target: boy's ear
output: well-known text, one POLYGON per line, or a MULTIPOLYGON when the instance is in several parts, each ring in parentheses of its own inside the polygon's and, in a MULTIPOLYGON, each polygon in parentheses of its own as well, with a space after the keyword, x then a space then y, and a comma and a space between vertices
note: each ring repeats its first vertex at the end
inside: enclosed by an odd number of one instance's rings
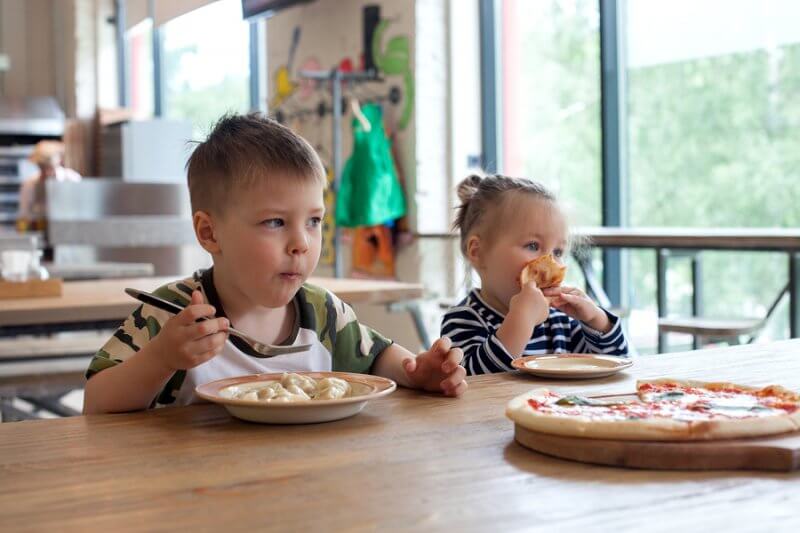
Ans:
POLYGON ((203 248, 211 254, 215 254, 220 252, 220 248, 214 228, 214 221, 212 216, 209 212, 198 210, 193 215, 193 225, 197 240, 203 248))
POLYGON ((468 238, 466 246, 466 255, 468 260, 471 264, 477 268, 480 264, 480 251, 481 253, 480 244, 480 239, 477 235, 473 235, 468 238))

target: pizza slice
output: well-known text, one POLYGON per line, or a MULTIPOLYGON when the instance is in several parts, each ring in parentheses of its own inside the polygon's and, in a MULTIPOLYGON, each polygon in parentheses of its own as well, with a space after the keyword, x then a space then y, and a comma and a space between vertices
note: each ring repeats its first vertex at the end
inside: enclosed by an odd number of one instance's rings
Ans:
POLYGON ((566 271, 566 266, 558 263, 551 254, 538 257, 526 264, 521 273, 519 279, 520 285, 524 285, 533 280, 539 289, 544 289, 558 286, 563 282, 566 271))

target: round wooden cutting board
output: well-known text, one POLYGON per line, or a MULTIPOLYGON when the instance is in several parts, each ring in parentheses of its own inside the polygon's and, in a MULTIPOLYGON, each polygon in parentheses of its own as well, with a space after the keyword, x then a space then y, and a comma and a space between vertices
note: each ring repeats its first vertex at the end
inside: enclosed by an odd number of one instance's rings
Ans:
POLYGON ((700 442, 667 442, 604 440, 552 435, 531 431, 515 424, 515 440, 524 447, 555 457, 588 463, 631 468, 667 470, 745 470, 790 471, 800 470, 800 431, 768 437, 700 442))

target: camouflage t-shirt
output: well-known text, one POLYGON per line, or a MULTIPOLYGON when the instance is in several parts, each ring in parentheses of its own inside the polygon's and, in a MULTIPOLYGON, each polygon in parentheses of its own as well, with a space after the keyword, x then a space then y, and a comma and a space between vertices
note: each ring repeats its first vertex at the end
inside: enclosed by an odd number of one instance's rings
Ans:
MULTIPOLYGON (((359 323, 352 308, 326 289, 306 283, 300 288, 293 300, 296 312, 294 332, 284 344, 311 344, 309 351, 298 354, 287 354, 267 359, 252 357, 253 350, 238 338, 229 337, 223 353, 192 369, 175 373, 154 401, 152 406, 181 405, 196 402, 193 392, 195 386, 201 383, 241 374, 290 371, 343 371, 361 373, 369 373, 375 360, 392 342, 370 328, 359 323)), ((100 371, 122 362, 137 352, 158 334, 162 326, 172 315, 148 305, 141 305, 129 316, 93 358, 86 373, 87 380, 100 371)), ((213 270, 209 269, 189 278, 170 283, 154 291, 155 295, 185 307, 193 291, 202 288, 209 303, 215 306, 218 316, 226 316, 213 284, 213 270)))

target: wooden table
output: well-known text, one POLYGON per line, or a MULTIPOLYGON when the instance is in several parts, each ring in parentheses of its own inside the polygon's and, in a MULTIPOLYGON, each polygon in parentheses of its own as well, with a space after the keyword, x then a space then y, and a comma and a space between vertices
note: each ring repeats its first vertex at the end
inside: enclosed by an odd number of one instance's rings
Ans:
MULTIPOLYGON (((152 277, 148 278, 127 278, 103 280, 65 282, 62 296, 55 298, 33 298, 4 301, 0 309, 0 329, 25 326, 66 327, 72 324, 99 322, 120 322, 139 304, 124 292, 124 288, 131 287, 149 291, 173 280, 175 278, 152 277)), ((423 286, 416 284, 388 281, 324 278, 310 278, 309 282, 325 287, 348 303, 385 304, 398 301, 419 298, 423 295, 423 286)))
MULTIPOLYGON (((627 470, 568 462, 536 454, 513 443, 512 423, 503 416, 504 404, 512 397, 544 382, 514 373, 471 378, 466 396, 456 400, 402 390, 368 405, 360 415, 343 421, 307 426, 266 426, 236 421, 218 406, 202 405, 132 414, 91 416, 0 425, 0 521, 6 530, 111 531, 240 530, 261 531, 268 527, 285 531, 332 530, 364 531, 396 529, 494 531, 530 530, 553 531, 717 531, 798 530, 800 523, 800 474, 754 472, 674 472, 627 470)), ((732 380, 758 385, 776 382, 800 390, 800 340, 640 358, 628 374, 594 381, 545 382, 561 392, 592 394, 632 392, 635 379, 662 376, 732 380)))
MULTIPOLYGON (((792 338, 800 337, 800 228, 685 228, 671 227, 667 228, 651 227, 585 227, 576 229, 576 234, 589 239, 591 245, 606 248, 647 248, 657 250, 657 303, 660 317, 667 316, 666 277, 666 255, 669 250, 709 250, 783 252, 787 254, 788 280, 786 286, 772 303, 767 316, 771 316, 784 294, 789 294, 790 334, 792 338)), ((694 287, 693 314, 702 315, 701 288, 698 260, 693 260, 693 283, 694 287)), ((594 279, 590 261, 579 261, 592 292, 601 300, 608 300, 600 284, 594 279)), ((663 344, 661 337, 658 343, 663 344)))
POLYGON ((800 252, 800 229, 772 228, 690 228, 668 227, 579 227, 574 231, 579 235, 590 239, 592 245, 604 247, 693 249, 721 250, 782 251, 800 252))

